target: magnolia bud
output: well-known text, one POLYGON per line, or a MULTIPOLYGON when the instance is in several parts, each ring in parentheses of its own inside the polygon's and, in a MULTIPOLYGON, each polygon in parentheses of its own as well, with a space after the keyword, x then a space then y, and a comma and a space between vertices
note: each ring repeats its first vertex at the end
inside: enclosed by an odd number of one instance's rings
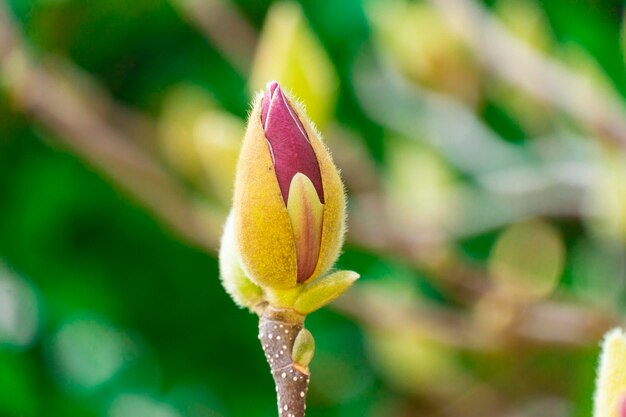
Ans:
POLYGON ((600 362, 598 372, 595 397, 594 402, 594 417, 601 417, 624 416, 623 407, 623 400, 626 393, 626 335, 621 329, 617 328, 607 333, 603 342, 600 362))
POLYGON ((235 231, 242 267, 248 277, 262 287, 274 289, 288 289, 318 277, 328 270, 336 260, 343 242, 345 207, 343 186, 337 169, 319 135, 300 107, 292 102, 276 82, 270 82, 264 94, 258 96, 251 113, 238 164, 233 207, 235 231))
POLYGON ((220 268, 223 285, 237 304, 248 307, 259 315, 259 337, 276 386, 279 414, 304 416, 306 393, 309 381, 309 365, 314 353, 314 340, 310 332, 303 327, 306 315, 340 296, 359 277, 355 272, 341 271, 322 277, 333 265, 342 246, 345 226, 345 196, 339 173, 319 135, 300 107, 294 104, 276 82, 269 82, 264 93, 257 96, 252 109, 238 162, 232 211, 225 228, 220 255, 220 268))

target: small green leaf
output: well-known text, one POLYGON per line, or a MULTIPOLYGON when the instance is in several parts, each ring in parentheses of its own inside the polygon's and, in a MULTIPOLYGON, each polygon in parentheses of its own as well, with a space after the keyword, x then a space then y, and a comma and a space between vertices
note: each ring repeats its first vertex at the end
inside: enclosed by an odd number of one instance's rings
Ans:
POLYGON ((303 328, 298 334, 295 339, 292 351, 292 358, 295 363, 303 368, 307 368, 313 357, 315 349, 315 344, 314 339, 312 335, 307 329, 303 328))
POLYGON ((316 280, 307 285, 294 302, 294 308, 301 313, 307 314, 316 310, 330 303, 343 294, 359 276, 356 272, 350 271, 338 271, 325 277, 316 280))

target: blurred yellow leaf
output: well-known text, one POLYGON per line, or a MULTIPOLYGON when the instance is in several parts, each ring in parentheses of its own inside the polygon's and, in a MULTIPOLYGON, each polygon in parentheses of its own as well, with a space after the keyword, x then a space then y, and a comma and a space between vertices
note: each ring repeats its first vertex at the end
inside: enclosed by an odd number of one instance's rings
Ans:
POLYGON ((373 27, 375 39, 381 51, 392 60, 400 71, 409 78, 428 87, 448 94, 468 103, 476 103, 479 95, 478 69, 474 57, 461 39, 448 25, 434 6, 425 2, 411 2, 404 0, 394 0, 386 2, 370 2, 366 10, 373 27))
POLYGON ((553 40, 548 19, 539 5, 533 0, 500 0, 495 3, 494 10, 495 14, 501 19, 503 23, 511 33, 531 46, 539 50, 544 51, 550 50, 553 40))
POLYGON ((245 130, 245 126, 242 120, 226 112, 216 109, 203 112, 198 116, 194 125, 193 136, 195 140, 196 151, 201 162, 213 192, 220 202, 227 206, 231 204, 236 165, 245 130))
POLYGON ((178 86, 168 93, 164 101, 159 126, 160 148, 167 162, 185 178, 209 193, 224 206, 229 206, 231 202, 236 164, 245 129, 243 121, 218 107, 207 93, 196 87, 190 86, 178 86))
POLYGON ((407 230, 421 230, 423 234, 431 233, 440 234, 446 227, 454 222, 457 216, 455 203, 456 195, 454 190, 455 178, 447 164, 432 150, 414 141, 405 140, 400 138, 387 138, 385 152, 388 162, 388 168, 385 180, 385 188, 387 195, 388 209, 393 220, 393 225, 401 228, 400 232, 407 230))
POLYGON ((570 68, 577 73, 585 77, 588 84, 588 88, 596 90, 598 94, 615 94, 613 83, 602 67, 588 51, 579 45, 572 43, 568 43, 561 46, 557 53, 558 57, 570 68))
POLYGON ((593 187, 587 205, 587 211, 589 215, 588 222, 595 233, 610 240, 623 243, 626 238, 626 158, 621 151, 607 148, 601 155, 598 165, 598 174, 597 181, 593 187))
POLYGON ((204 173, 202 163, 199 156, 194 138, 194 131, 197 118, 205 111, 214 106, 212 99, 200 89, 192 86, 180 86, 172 89, 167 94, 163 102, 158 128, 161 152, 166 160, 171 166, 188 180, 196 182, 202 178, 204 173))

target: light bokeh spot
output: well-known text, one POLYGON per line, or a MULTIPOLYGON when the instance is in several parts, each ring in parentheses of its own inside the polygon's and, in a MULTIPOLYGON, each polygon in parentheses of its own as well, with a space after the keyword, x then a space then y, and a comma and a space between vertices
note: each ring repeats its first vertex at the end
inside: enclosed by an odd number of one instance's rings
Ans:
POLYGON ((12 274, 6 270, 0 264, 0 346, 25 347, 31 344, 35 337, 38 329, 39 321, 39 311, 37 297, 33 288, 28 282, 12 274))
POLYGON ((103 321, 93 318, 83 317, 66 322, 62 325, 52 339, 51 351, 53 364, 61 382, 71 388, 81 390, 91 390, 105 383, 114 377, 133 356, 133 344, 128 336, 118 329, 103 321))
POLYGON ((499 238, 489 258, 489 270, 498 290, 509 297, 529 301, 542 298, 548 296, 555 288, 561 275, 564 261, 564 248, 560 235, 549 223, 539 220, 526 220, 513 225, 505 230, 499 238))
POLYGON ((108 410, 107 417, 183 417, 180 413, 170 405, 158 401, 146 396, 135 394, 124 394, 117 397, 111 404, 108 410))

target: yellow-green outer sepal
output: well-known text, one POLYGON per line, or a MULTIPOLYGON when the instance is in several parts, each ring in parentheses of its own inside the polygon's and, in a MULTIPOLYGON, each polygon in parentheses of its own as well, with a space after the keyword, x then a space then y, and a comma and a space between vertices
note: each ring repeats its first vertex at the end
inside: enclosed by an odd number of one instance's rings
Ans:
POLYGON ((356 272, 350 271, 338 271, 334 273, 314 281, 306 286, 295 300, 294 305, 295 310, 303 314, 308 314, 330 303, 343 294, 359 276, 356 272))

